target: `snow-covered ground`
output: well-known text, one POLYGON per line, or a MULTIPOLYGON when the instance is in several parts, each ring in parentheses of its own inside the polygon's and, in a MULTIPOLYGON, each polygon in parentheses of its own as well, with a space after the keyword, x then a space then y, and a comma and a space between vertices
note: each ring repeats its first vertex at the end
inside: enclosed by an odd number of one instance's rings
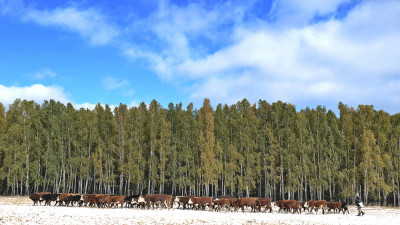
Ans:
POLYGON ((306 212, 301 214, 293 214, 277 213, 278 208, 273 208, 273 213, 227 212, 192 211, 193 210, 169 209, 144 210, 136 209, 103 209, 84 207, 32 206, 32 201, 25 197, 0 197, 0 224, 201 224, 205 223, 218 224, 396 224, 400 224, 400 208, 378 207, 366 207, 363 209, 366 214, 362 217, 356 216, 357 211, 355 207, 350 207, 350 215, 337 214, 317 215, 306 212))

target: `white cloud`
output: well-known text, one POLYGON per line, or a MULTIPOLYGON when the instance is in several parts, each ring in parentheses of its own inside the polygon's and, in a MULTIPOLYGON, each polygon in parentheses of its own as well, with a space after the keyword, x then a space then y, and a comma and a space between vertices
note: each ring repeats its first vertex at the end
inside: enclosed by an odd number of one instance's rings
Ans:
POLYGON ((40 103, 46 100, 53 99, 61 102, 65 104, 69 102, 67 95, 62 87, 56 86, 45 86, 41 84, 34 84, 30 86, 20 87, 12 86, 8 87, 6 86, 0 85, 0 100, 4 105, 8 105, 13 103, 17 98, 36 101, 34 102, 40 103))
POLYGON ((131 101, 128 105, 129 108, 136 107, 140 106, 139 105, 136 100, 132 100, 134 101, 131 101))
MULTIPOLYGON (((231 2, 217 4, 211 7, 200 4, 190 4, 181 7, 162 0, 158 10, 147 17, 134 22, 132 26, 125 29, 144 39, 136 42, 120 41, 121 31, 96 9, 81 10, 73 7, 42 11, 29 10, 24 19, 46 26, 62 27, 78 33, 95 45, 112 45, 132 59, 144 59, 151 63, 150 67, 163 80, 185 86, 192 101, 200 102, 206 97, 217 100, 212 101, 231 103, 244 98, 254 101, 265 99, 269 101, 284 100, 301 106, 307 103, 322 104, 334 109, 339 101, 352 105, 363 104, 372 104, 393 112, 400 108, 400 91, 398 90, 400 65, 396 59, 400 58, 400 47, 399 43, 400 31, 400 1, 361 1, 343 18, 336 20, 334 16, 340 5, 349 3, 349 0, 305 1, 285 0, 275 2, 269 16, 274 18, 273 22, 257 18, 253 19, 247 5, 237 7, 231 2), (309 21, 319 15, 328 15, 324 21, 309 21)), ((103 78, 102 84, 109 90, 124 89, 122 94, 132 94, 127 81, 111 77, 103 78)))
MULTIPOLYGON (((398 42, 400 35, 400 1, 367 1, 351 10, 346 18, 339 20, 333 18, 310 25, 305 23, 301 26, 295 26, 279 28, 268 23, 260 23, 257 29, 244 23, 237 26, 232 39, 237 42, 201 57, 191 55, 181 62, 177 59, 160 60, 154 61, 154 65, 163 65, 169 73, 168 79, 172 81, 195 83, 189 92, 191 101, 200 102, 206 97, 222 102, 232 103, 245 97, 251 100, 266 99, 270 101, 283 100, 302 106, 310 102, 325 105, 332 109, 336 108, 338 102, 342 101, 351 105, 364 104, 372 104, 393 112, 400 107, 400 103, 396 103, 400 95, 393 84, 397 82, 400 65, 396 59, 400 58, 400 46, 398 42), (391 89, 391 94, 383 95, 390 83, 391 89), (382 102, 382 98, 389 99, 382 102)), ((302 12, 308 14, 310 19, 314 13, 327 13, 335 9, 343 1, 332 1, 330 7, 317 4, 313 12, 302 12)), ((166 75, 160 74, 162 78, 166 75)))
POLYGON ((142 58, 148 60, 151 64, 151 69, 157 73, 160 78, 167 81, 171 81, 176 75, 176 65, 183 63, 188 59, 203 57, 215 46, 228 45, 231 41, 231 34, 226 31, 231 29, 231 23, 235 23, 242 20, 244 10, 252 5, 252 2, 236 5, 231 2, 213 4, 213 7, 208 7, 201 3, 190 3, 182 7, 172 4, 167 1, 161 1, 157 10, 144 19, 134 22, 131 29, 145 39, 146 43, 137 43, 134 45, 125 44, 120 46, 124 54, 133 59, 142 58), (226 26, 222 29, 221 30, 221 26, 226 26))
POLYGON ((53 78, 56 77, 56 73, 55 73, 49 69, 45 69, 41 70, 37 72, 33 75, 34 78, 40 80, 49 78, 53 78))
MULTIPOLYGON (((75 109, 79 110, 81 108, 92 110, 94 110, 97 104, 87 102, 83 103, 76 103, 68 98, 65 92, 63 87, 57 86, 56 85, 50 86, 45 86, 41 84, 32 84, 34 85, 24 87, 12 86, 7 87, 7 86, 0 85, 0 102, 7 107, 11 104, 17 99, 33 100, 37 103, 41 104, 45 100, 55 99, 53 100, 58 101, 64 104, 71 103, 75 109)), ((110 109, 113 110, 117 105, 109 105, 110 109)), ((135 106, 134 100, 129 106, 135 106)), ((104 107, 105 107, 105 104, 100 104, 104 107)))
POLYGON ((118 29, 108 21, 108 19, 100 12, 94 9, 81 10, 73 7, 67 8, 59 8, 52 10, 45 10, 27 9, 24 18, 27 21, 32 21, 43 26, 52 26, 64 28, 79 33, 83 37, 88 39, 92 45, 106 45, 111 43, 119 34, 118 29))
POLYGON ((129 82, 125 80, 120 80, 120 79, 109 76, 104 78, 103 78, 101 82, 104 87, 108 90, 114 90, 123 88, 128 86, 129 84, 129 82))
POLYGON ((85 103, 79 104, 73 104, 73 105, 76 110, 82 109, 81 108, 85 109, 94 110, 94 108, 95 108, 97 104, 94 104, 86 102, 85 103))
POLYGON ((348 3, 352 0, 326 0, 322 1, 318 0, 305 0, 301 1, 291 0, 282 0, 278 1, 275 1, 275 5, 270 15, 276 19, 276 26, 283 27, 301 27, 308 24, 315 16, 320 16, 330 14, 334 14, 339 6, 344 3, 348 3))
MULTIPOLYGON (((85 109, 94 110, 95 108, 98 104, 88 103, 90 102, 86 102, 81 104, 75 103, 73 105, 76 110, 82 109, 81 108, 85 109)), ((116 105, 115 105, 108 105, 110 108, 112 112, 116 106, 117 107, 116 105)), ((104 109, 106 106, 106 104, 104 104, 100 103, 100 104, 104 109)))
POLYGON ((251 86, 252 79, 250 74, 240 74, 239 76, 231 75, 224 77, 213 76, 203 82, 205 83, 199 83, 195 84, 192 88, 193 92, 189 96, 190 100, 199 103, 205 98, 209 98, 215 103, 224 103, 231 104, 243 99, 244 98, 251 98, 253 97, 249 91, 248 87, 251 86), (245 89, 246 95, 243 95, 245 89))

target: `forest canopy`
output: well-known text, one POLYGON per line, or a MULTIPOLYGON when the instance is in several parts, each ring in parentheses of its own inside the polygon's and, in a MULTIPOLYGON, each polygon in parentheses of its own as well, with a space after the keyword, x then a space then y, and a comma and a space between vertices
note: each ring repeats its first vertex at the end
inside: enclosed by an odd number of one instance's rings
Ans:
POLYGON ((366 203, 399 205, 400 191, 400 114, 391 115, 381 110, 377 111, 370 105, 360 105, 355 109, 339 102, 339 116, 322 106, 297 111, 294 105, 280 101, 271 103, 261 100, 255 105, 244 99, 232 105, 218 105, 214 109, 207 98, 200 109, 194 109, 191 103, 185 108, 180 104, 171 103, 165 109, 155 99, 149 104, 142 103, 136 108, 121 104, 113 109, 106 105, 97 104, 94 110, 74 108, 70 102, 66 105, 53 100, 45 101, 41 104, 31 101, 17 99, 6 108, 0 102, 0 193, 4 195, 24 195, 45 190, 57 193, 93 193, 126 194, 166 193, 176 195, 218 196, 222 195, 270 197, 273 201, 281 199, 296 199, 300 200, 323 199, 330 201, 346 201, 358 192, 366 203))

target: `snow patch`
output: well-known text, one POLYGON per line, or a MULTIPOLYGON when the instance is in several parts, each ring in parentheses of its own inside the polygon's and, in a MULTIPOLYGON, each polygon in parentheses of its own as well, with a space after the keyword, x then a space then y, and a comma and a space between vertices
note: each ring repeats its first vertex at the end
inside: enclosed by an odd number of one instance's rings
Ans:
POLYGON ((400 221, 400 208, 386 207, 364 207, 365 216, 356 216, 357 211, 355 206, 350 206, 350 212, 353 214, 329 214, 325 215, 306 212, 302 212, 302 214, 278 213, 278 208, 273 206, 273 213, 268 213, 232 212, 227 211, 223 212, 203 211, 175 209, 163 209, 147 210, 127 208, 109 209, 72 206, 74 207, 52 206, 33 206, 33 203, 26 197, 0 197, 0 224, 161 224, 196 224, 200 223, 223 224, 247 224, 251 223, 260 224, 392 224, 396 221, 400 221))

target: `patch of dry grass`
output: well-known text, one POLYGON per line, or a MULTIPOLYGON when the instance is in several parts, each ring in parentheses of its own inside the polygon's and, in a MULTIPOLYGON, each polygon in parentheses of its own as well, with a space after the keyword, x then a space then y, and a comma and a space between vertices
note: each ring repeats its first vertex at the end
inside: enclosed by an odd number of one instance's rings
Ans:
POLYGON ((32 204, 33 206, 33 201, 27 196, 0 196, 0 204, 17 205, 27 205, 32 204))

